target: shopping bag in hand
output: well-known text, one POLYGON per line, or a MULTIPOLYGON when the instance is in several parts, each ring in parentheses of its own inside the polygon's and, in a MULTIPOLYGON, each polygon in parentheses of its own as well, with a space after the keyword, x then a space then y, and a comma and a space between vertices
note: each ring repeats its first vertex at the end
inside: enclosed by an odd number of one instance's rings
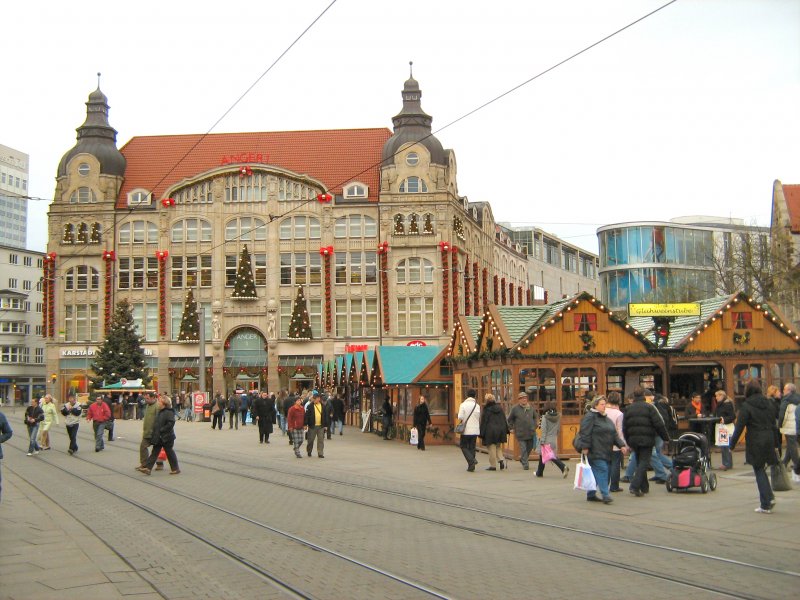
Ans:
POLYGON ((541 455, 542 463, 545 464, 550 461, 556 458, 555 453, 554 453, 550 444, 545 443, 541 445, 541 455))
POLYGON ((409 443, 412 445, 417 445, 418 443, 418 429, 415 427, 411 429, 409 443))
POLYGON ((596 481, 587 459, 585 455, 581 455, 581 462, 577 465, 574 480, 574 489, 585 491, 595 491, 597 488, 596 481))

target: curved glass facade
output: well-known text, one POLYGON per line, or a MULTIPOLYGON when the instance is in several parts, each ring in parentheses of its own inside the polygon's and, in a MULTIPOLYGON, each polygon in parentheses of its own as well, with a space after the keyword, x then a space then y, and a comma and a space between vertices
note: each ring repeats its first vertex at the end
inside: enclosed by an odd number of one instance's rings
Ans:
POLYGON ((603 301, 613 309, 626 308, 629 302, 661 302, 686 301, 712 297, 715 292, 713 263, 714 257, 714 239, 712 230, 659 224, 645 224, 611 227, 599 231, 600 276, 603 301))

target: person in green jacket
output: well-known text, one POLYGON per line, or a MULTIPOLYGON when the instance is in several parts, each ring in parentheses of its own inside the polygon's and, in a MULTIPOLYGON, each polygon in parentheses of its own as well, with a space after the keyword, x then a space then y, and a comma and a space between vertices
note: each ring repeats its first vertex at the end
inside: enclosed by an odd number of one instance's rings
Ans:
MULTIPOLYGON (((157 395, 153 392, 148 392, 145 396, 145 408, 143 422, 143 433, 142 440, 140 444, 140 465, 135 469, 139 470, 145 466, 149 458, 149 448, 152 444, 151 438, 154 424, 159 410, 157 401, 157 395)), ((163 461, 158 461, 155 469, 159 470, 163 469, 163 461)))

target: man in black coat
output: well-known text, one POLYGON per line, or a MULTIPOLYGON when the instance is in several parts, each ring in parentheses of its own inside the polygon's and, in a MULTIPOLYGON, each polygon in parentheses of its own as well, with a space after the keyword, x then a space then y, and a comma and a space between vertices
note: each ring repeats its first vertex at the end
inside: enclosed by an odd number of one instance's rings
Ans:
POLYGON ((637 467, 630 484, 629 492, 637 496, 641 496, 649 492, 649 484, 647 478, 647 472, 650 466, 652 452, 657 434, 664 442, 670 439, 664 421, 655 406, 646 402, 644 389, 637 386, 634 390, 633 402, 624 413, 623 424, 623 435, 629 447, 636 453, 637 461, 637 467))
POLYGON ((322 402, 319 393, 315 390, 311 401, 306 408, 305 421, 307 436, 307 455, 310 457, 313 451, 315 442, 317 442, 317 452, 319 458, 324 458, 324 444, 325 434, 330 426, 330 415, 326 407, 322 402))
POLYGON ((332 430, 335 430, 338 425, 340 435, 343 435, 343 427, 345 416, 345 406, 343 401, 337 393, 330 401, 332 409, 332 430))

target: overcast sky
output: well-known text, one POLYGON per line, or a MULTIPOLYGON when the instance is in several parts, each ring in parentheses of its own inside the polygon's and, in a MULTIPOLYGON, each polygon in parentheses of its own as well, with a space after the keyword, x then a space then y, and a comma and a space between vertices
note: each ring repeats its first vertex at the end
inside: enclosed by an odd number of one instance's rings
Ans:
MULTIPOLYGON (((768 225, 773 180, 800 184, 800 0, 680 0, 463 120, 445 128, 449 123, 666 3, 647 0, 534 1, 410 0, 402 1, 338 0, 213 131, 221 132, 388 127, 401 106, 400 92, 411 60, 423 93, 422 102, 444 147, 456 151, 459 193, 474 201, 490 201, 496 220, 541 227, 595 252, 597 226, 629 220, 663 220, 690 214, 719 215, 768 225)), ((272 1, 227 4, 202 0, 141 1, 136 3, 28 0, 3 4, 3 64, 0 143, 30 154, 30 195, 52 200, 58 161, 75 144, 75 130, 84 121, 87 96, 96 88, 98 70, 120 147, 135 135, 205 133, 329 4, 332 0, 272 1)), ((31 202, 27 247, 44 250, 47 201, 31 202)))

